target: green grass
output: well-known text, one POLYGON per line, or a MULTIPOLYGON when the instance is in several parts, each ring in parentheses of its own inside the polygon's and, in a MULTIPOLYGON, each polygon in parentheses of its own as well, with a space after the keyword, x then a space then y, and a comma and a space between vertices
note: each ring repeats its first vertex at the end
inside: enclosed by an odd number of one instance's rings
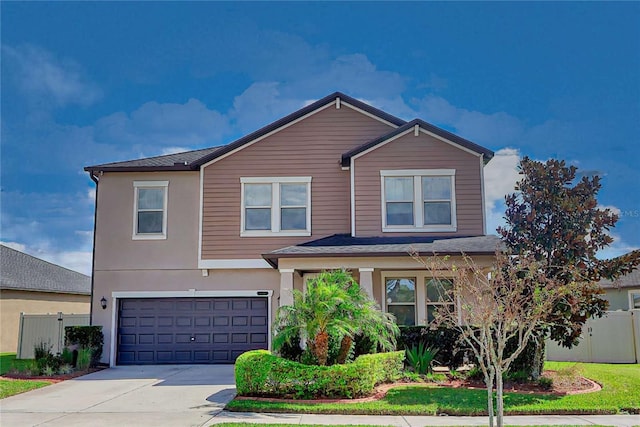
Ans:
POLYGON ((3 375, 9 371, 13 369, 18 370, 23 369, 29 366, 33 361, 32 359, 16 359, 16 353, 0 353, 0 375, 3 375))
MULTIPOLYGON (((272 427, 289 427, 293 424, 276 424, 268 423, 270 424, 254 423, 242 423, 235 422, 231 423, 224 423, 214 424, 210 427, 244 427, 249 426, 272 427)), ((324 425, 310 424, 297 424, 297 426, 302 427, 324 427, 324 425)), ((554 425, 554 427, 582 427, 584 426, 578 425, 554 425)), ((353 427, 353 425, 335 425, 332 427, 353 427)), ((363 425, 358 425, 358 427, 379 427, 381 426, 363 425)), ((606 427, 608 426, 596 425, 590 425, 590 427, 606 427)), ((518 426, 521 427, 544 427, 542 426, 518 426)), ((507 427, 516 427, 514 426, 504 426, 507 427)))
MULTIPOLYGON (((235 422, 231 423, 224 423, 214 424, 210 427, 244 427, 248 426, 271 427, 289 427, 293 424, 283 424, 271 423, 267 424, 257 423, 244 423, 235 422)), ((324 425, 312 424, 297 424, 297 426, 302 427, 324 427, 324 425)), ((554 425, 554 427, 584 427, 581 425, 554 425)), ((353 425, 333 425, 333 427, 353 427, 353 425)), ((375 426, 371 425, 358 425, 358 427, 381 427, 378 425, 375 426)), ((606 427, 608 426, 596 425, 590 425, 590 427, 606 427)), ((521 427, 544 427, 542 426, 518 426, 521 427)), ((507 427, 516 427, 514 426, 504 426, 507 427)))
POLYGON ((46 381, 20 380, 12 380, 0 379, 0 399, 11 396, 28 391, 43 387, 49 385, 50 383, 46 381))
MULTIPOLYGON (((49 385, 50 383, 46 381, 20 380, 0 379, 0 399, 49 385)), ((19 370, 28 367, 33 361, 28 359, 22 360, 15 359, 16 353, 2 353, 0 356, 0 375, 3 375, 12 369, 19 370)))
MULTIPOLYGON (((227 405, 227 409, 234 411, 308 413, 343 414, 430 415, 444 413, 451 415, 484 415, 486 411, 486 390, 477 390, 416 386, 407 386, 391 389, 384 398, 378 401, 362 403, 325 403, 315 404, 262 402, 251 400, 234 400, 227 405)), ((602 384, 602 388, 600 392, 565 396, 505 393, 505 414, 609 414, 624 411, 640 413, 640 365, 578 364, 583 376, 602 384)), ((548 362, 545 368, 555 370, 566 368, 577 364, 564 362, 548 362)))

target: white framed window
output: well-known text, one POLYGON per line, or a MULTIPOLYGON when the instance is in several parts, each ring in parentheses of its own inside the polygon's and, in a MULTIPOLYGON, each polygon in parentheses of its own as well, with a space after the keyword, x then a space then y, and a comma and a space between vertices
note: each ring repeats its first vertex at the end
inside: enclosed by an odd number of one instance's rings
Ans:
POLYGON ((426 297, 425 301, 426 311, 426 323, 428 324, 434 321, 437 310, 441 307, 447 307, 449 311, 453 311, 455 309, 455 305, 451 293, 453 286, 453 280, 450 278, 441 278, 427 277, 425 280, 425 289, 426 297))
POLYGON ((434 277, 428 272, 407 270, 409 271, 385 271, 381 272, 383 288, 382 292, 383 310, 395 315, 398 325, 427 325, 434 321, 436 312, 439 307, 445 306, 454 311, 459 299, 452 300, 450 292, 453 287, 452 273, 443 272, 443 276, 434 277))
POLYGON ((385 284, 386 309, 396 317, 396 321, 398 325, 412 326, 416 324, 416 277, 385 277, 385 284))
POLYGON ((382 228, 384 232, 404 232, 408 231, 419 232, 457 231, 455 197, 455 169, 435 169, 433 170, 381 170, 382 228))
POLYGON ((311 236, 311 177, 242 177, 241 182, 241 237, 296 236, 311 236))
POLYGON ((137 240, 151 240, 166 239, 167 235, 167 212, 168 190, 169 181, 134 181, 134 195, 133 230, 132 239, 137 240))
POLYGON ((628 291, 629 297, 629 310, 640 309, 640 289, 634 289, 628 291))

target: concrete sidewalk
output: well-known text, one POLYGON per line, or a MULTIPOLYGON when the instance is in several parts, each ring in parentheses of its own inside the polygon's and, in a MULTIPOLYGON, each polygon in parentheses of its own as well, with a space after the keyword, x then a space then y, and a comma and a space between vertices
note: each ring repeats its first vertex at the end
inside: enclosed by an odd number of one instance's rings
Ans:
MULTIPOLYGON (((362 424, 405 427, 432 426, 488 426, 488 417, 425 416, 404 416, 332 415, 290 414, 276 414, 242 413, 222 411, 210 420, 209 424, 217 424, 227 422, 247 422, 264 424, 269 423, 331 425, 355 425, 362 424)), ((518 426, 547 425, 599 425, 623 427, 629 427, 640 426, 640 415, 583 415, 563 416, 542 415, 538 416, 505 416, 505 424, 518 426)))

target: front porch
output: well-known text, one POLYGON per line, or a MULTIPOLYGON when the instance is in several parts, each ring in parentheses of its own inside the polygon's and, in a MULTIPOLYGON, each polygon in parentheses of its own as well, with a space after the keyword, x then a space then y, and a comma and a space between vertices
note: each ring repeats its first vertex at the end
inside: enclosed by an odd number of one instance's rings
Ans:
MULTIPOLYGON (((489 266, 495 258, 495 252, 500 240, 495 236, 481 236, 465 238, 414 238, 408 237, 396 238, 353 238, 349 236, 339 235, 285 248, 263 255, 264 259, 280 272, 279 306, 293 304, 293 289, 304 291, 308 279, 324 270, 343 269, 349 270, 365 292, 379 303, 382 309, 395 314, 400 325, 427 324, 432 320, 435 307, 441 303, 434 294, 431 286, 434 276, 420 261, 410 255, 415 252, 422 258, 434 256, 448 256, 446 265, 461 264, 463 254, 471 256, 476 264, 489 266)), ((438 280, 451 280, 451 268, 438 272, 438 280)))

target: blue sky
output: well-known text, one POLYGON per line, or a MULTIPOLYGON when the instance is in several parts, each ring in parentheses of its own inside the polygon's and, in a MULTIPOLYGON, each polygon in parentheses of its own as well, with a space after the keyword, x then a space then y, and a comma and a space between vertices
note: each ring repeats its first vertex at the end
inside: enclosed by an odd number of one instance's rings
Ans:
POLYGON ((516 163, 523 154, 538 159, 559 158, 577 166, 583 173, 603 176, 599 202, 620 212, 618 226, 611 232, 616 240, 604 256, 618 255, 640 246, 640 173, 640 3, 364 3, 220 3, 114 2, 59 3, 3 2, 1 6, 2 65, 1 240, 19 249, 82 272, 90 273, 92 240, 94 187, 83 166, 227 143, 332 92, 339 90, 406 119, 418 117, 486 146, 498 153, 485 170, 490 233, 502 222, 504 194, 511 192, 517 178, 516 163))

